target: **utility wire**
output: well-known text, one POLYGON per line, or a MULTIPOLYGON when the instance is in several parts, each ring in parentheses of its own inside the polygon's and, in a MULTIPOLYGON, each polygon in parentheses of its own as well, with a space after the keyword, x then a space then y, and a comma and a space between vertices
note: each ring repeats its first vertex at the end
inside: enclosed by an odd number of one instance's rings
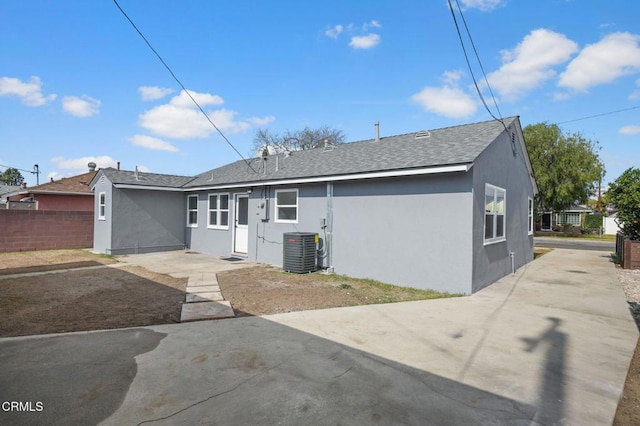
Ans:
POLYGON ((477 50, 471 34, 465 18, 459 3, 458 0, 456 0, 456 4, 465 27, 467 34, 472 46, 478 63, 482 72, 484 79, 492 98, 500 119, 502 119, 502 116, 500 110, 493 92, 490 85, 486 74, 481 61, 477 50))
POLYGON ((157 57, 173 78, 175 80, 210 123, 225 141, 240 157, 254 173, 258 174, 258 173, 223 133, 216 125, 209 116, 186 88, 180 80, 161 56, 151 44, 141 31, 123 9, 119 4, 117 0, 113 0, 116 6, 144 41, 151 50, 157 57))
POLYGON ((623 109, 612 111, 607 112, 593 115, 579 118, 565 121, 556 123, 557 125, 580 121, 603 116, 610 115, 617 113, 633 110, 640 108, 640 105, 636 106, 623 109))
MULTIPOLYGON (((452 5, 451 0, 448 0, 449 5, 456 28, 461 44, 464 55, 475 86, 479 96, 483 104, 491 116, 495 119, 502 122, 502 116, 495 97, 489 83, 477 50, 458 0, 455 0, 458 10, 463 22, 469 39, 473 48, 477 60, 492 98, 500 119, 496 118, 492 112, 490 111, 477 83, 476 79, 470 64, 465 46, 461 35, 456 17, 452 5)), ((640 108, 640 105, 632 107, 579 118, 556 123, 554 123, 559 125, 594 118, 632 110, 640 108)))
POLYGON ((29 173, 36 174, 37 172, 33 170, 29 170, 13 167, 0 164, 0 167, 2 167, 6 169, 16 169, 16 170, 25 172, 29 173))
MULTIPOLYGON (((504 126, 506 131, 508 132, 507 128, 503 121, 495 116, 488 106, 482 94, 472 68, 462 36, 451 0, 448 0, 448 3, 457 32, 461 45, 466 62, 479 97, 482 103, 487 111, 493 119, 500 122, 504 126)), ((458 3, 458 8, 462 16, 462 13, 458 3)))

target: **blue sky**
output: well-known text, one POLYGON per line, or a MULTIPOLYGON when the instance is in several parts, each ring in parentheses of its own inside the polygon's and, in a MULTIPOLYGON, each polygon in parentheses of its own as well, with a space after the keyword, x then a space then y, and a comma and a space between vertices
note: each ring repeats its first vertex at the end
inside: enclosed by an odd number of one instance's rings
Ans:
MULTIPOLYGON (((374 122, 379 121, 381 137, 492 119, 476 93, 446 1, 271 1, 119 0, 119 3, 226 137, 245 156, 250 156, 255 130, 265 127, 274 132, 326 125, 342 130, 350 141, 374 138, 374 122)), ((111 0, 0 0, 0 164, 29 171, 37 163, 41 169, 40 182, 84 172, 89 160, 104 168, 120 162, 123 169, 192 176, 240 158, 200 113, 111 0)), ((520 115, 523 126, 542 122, 559 123, 566 132, 578 132, 602 145, 601 156, 607 168, 606 182, 619 176, 627 167, 640 167, 640 2, 624 0, 459 0, 502 116, 520 115), (574 120, 600 114, 606 115, 583 120, 574 120)), ((29 185, 37 183, 35 175, 22 171, 29 185)), ((472 58, 476 77, 482 76, 476 61, 472 58)), ((483 90, 495 115, 495 108, 483 84, 483 90)))

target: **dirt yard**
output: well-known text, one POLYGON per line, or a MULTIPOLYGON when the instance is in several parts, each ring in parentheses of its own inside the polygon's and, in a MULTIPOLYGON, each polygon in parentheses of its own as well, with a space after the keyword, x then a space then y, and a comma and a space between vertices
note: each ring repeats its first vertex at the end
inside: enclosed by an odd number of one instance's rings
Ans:
MULTIPOLYGON (((105 267, 119 262, 114 258, 96 255, 84 250, 53 250, 0 254, 0 337, 131 327, 179 322, 182 304, 185 299, 187 279, 177 279, 134 266, 105 267)), ((317 274, 300 275, 283 273, 274 268, 257 267, 218 273, 218 279, 225 299, 231 302, 237 316, 258 315, 323 308, 426 299, 452 296, 441 293, 402 288, 369 281, 317 274)))
MULTIPOLYGON (((83 250, 55 250, 17 253, 0 253, 0 337, 131 327, 178 322, 185 296, 186 280, 150 272, 141 267, 129 266, 113 268, 104 266, 119 263, 113 258, 95 255, 83 250), (64 271, 59 273, 31 274, 45 271, 64 271)), ((218 273, 218 280, 225 298, 231 302, 238 316, 256 315, 333 307, 412 300, 446 296, 390 286, 373 282, 318 274, 299 275, 283 273, 274 268, 257 267, 218 273)), ((640 425, 640 350, 637 346, 613 426, 640 425)), ((536 251, 537 258, 548 250, 536 251)))
POLYGON ((0 253, 0 337, 119 328, 179 322, 182 303, 185 297, 186 279, 177 279, 164 275, 152 273, 140 267, 130 266, 115 268, 103 266, 118 263, 114 259, 95 255, 84 250, 54 250, 44 251, 9 253, 0 253), (60 273, 32 274, 44 271, 65 271, 60 273), (29 274, 27 277, 11 274, 29 274))
POLYGON ((336 275, 312 274, 291 274, 272 267, 261 266, 217 273, 219 285, 225 298, 230 301, 237 316, 259 315, 335 307, 429 299, 454 296, 433 291, 419 290, 388 285, 369 280, 358 280, 336 275))

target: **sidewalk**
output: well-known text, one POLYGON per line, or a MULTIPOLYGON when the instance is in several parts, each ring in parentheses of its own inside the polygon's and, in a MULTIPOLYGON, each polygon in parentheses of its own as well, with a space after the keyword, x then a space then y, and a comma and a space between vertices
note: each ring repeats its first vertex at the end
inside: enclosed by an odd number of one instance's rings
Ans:
POLYGON ((44 411, 39 413, 0 413, 0 422, 66 424, 80 421, 84 424, 223 424, 420 424, 453 425, 485 424, 522 425, 611 425, 638 335, 607 252, 555 250, 471 297, 365 306, 101 332, 0 339, 0 400, 44 401, 44 411))

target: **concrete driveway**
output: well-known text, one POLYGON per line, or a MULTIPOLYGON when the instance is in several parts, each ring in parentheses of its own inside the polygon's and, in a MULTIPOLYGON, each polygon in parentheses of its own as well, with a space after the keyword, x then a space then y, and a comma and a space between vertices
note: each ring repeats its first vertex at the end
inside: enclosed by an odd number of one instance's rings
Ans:
POLYGON ((607 252, 557 249, 471 297, 355 307, 111 331, 0 339, 0 401, 42 402, 42 411, 0 411, 1 424, 51 424, 158 425, 331 424, 536 425, 540 424, 611 425, 638 335, 607 252))

